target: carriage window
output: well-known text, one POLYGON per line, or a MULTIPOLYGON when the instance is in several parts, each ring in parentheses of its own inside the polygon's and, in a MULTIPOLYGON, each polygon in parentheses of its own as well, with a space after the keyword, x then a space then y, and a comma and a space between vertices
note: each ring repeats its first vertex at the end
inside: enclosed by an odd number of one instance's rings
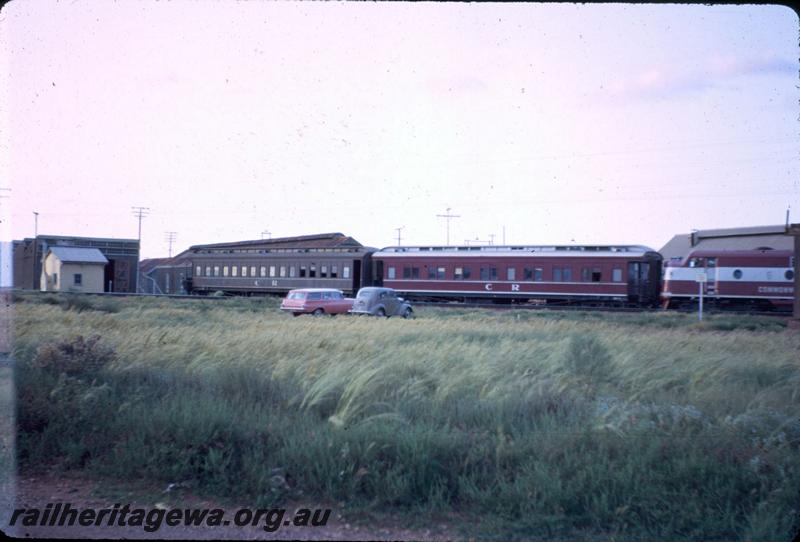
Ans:
POLYGON ((206 266, 205 271, 205 276, 210 276, 212 275, 211 270, 211 266, 206 266))
POLYGON ((532 280, 533 274, 533 269, 531 268, 525 267, 523 270, 523 280, 527 281, 532 280))
POLYGON ((296 277, 296 266, 290 266, 289 269, 289 277, 291 278, 296 277))
POLYGON ((556 282, 561 282, 562 280, 562 269, 558 267, 554 267, 553 270, 553 281, 556 282))
POLYGON ((563 270, 563 281, 566 282, 571 282, 572 280, 571 267, 564 267, 563 270))
POLYGON ((395 279, 396 277, 396 268, 392 266, 387 268, 387 278, 390 279, 395 279))
POLYGON ((300 268, 299 273, 299 277, 301 278, 305 278, 307 274, 307 268, 305 265, 301 265, 300 268))
POLYGON ((327 269, 328 271, 327 265, 321 265, 320 272, 320 276, 323 278, 327 278, 327 269))
POLYGON ((612 281, 615 282, 622 282, 622 269, 620 268, 613 268, 612 273, 612 281))
POLYGON ((543 279, 543 268, 534 268, 534 281, 542 281, 543 279))
POLYGON ((225 267, 224 265, 222 271, 223 277, 227 277, 229 273, 229 266, 226 265, 225 267))
POLYGON ((437 267, 436 272, 436 279, 441 280, 445 279, 445 271, 446 273, 445 267, 437 267))
POLYGON ((260 266, 260 276, 262 277, 266 277, 266 267, 264 266, 260 266))
POLYGON ((220 267, 218 266, 214 266, 213 271, 213 276, 215 277, 219 276, 220 267))
POLYGON ((741 270, 739 269, 737 269, 733 271, 733 277, 736 279, 741 279, 743 274, 741 270))
POLYGON ((419 267, 412 267, 406 266, 403 270, 403 279, 419 279, 419 267))
POLYGON ((315 264, 311 264, 310 266, 309 273, 309 277, 311 278, 315 278, 316 276, 316 266, 315 264))
POLYGON ((436 277, 436 270, 434 267, 430 267, 426 269, 428 269, 427 278, 430 280, 434 280, 436 277))
MULTIPOLYGON (((238 273, 238 266, 233 266, 232 269, 232 276, 236 277, 238 273)), ((243 266, 242 269, 242 276, 246 276, 246 267, 243 266)))
POLYGON ((463 275, 463 268, 461 267, 455 267, 454 270, 454 279, 457 280, 461 280, 464 278, 463 275))
MULTIPOLYGON (((247 277, 248 275, 248 270, 247 266, 242 266, 241 269, 241 276, 243 277, 247 277)), ((234 275, 235 277, 235 272, 234 275)))
POLYGON ((602 272, 600 268, 593 268, 591 278, 592 282, 601 282, 602 276, 602 272))
POLYGON ((581 280, 584 282, 589 282, 591 278, 590 269, 586 267, 583 267, 581 271, 581 280))
POLYGON ((343 267, 342 274, 342 278, 346 279, 349 278, 350 278, 350 267, 346 265, 344 266, 343 267))
POLYGON ((510 267, 508 268, 507 269, 507 279, 508 281, 512 281, 516 280, 515 278, 516 272, 515 274, 516 269, 514 267, 510 267))
POLYGON ((465 280, 470 278, 471 276, 471 268, 469 267, 464 267, 463 270, 463 277, 465 280))
POLYGON ((198 277, 202 276, 202 270, 201 266, 196 266, 196 273, 195 273, 198 277))
POLYGON ((333 278, 337 278, 338 276, 338 267, 336 264, 332 264, 334 265, 331 265, 330 273, 330 277, 333 278))
POLYGON ((275 277, 276 275, 276 267, 275 265, 271 265, 270 267, 269 265, 269 276, 271 277, 275 277))
POLYGON ((251 266, 250 269, 250 276, 255 277, 256 275, 256 268, 255 266, 251 266))
POLYGON ((497 267, 480 267, 480 280, 486 281, 490 281, 497 280, 497 267))
POLYGON ((279 271, 279 276, 282 277, 286 277, 286 266, 280 266, 279 271))

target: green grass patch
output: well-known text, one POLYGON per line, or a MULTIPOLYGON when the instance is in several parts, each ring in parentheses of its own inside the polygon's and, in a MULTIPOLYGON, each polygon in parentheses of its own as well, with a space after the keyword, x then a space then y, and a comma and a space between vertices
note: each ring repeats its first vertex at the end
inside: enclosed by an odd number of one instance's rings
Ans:
POLYGON ((46 296, 25 296, 16 303, 14 351, 18 402, 17 453, 22 466, 59 461, 63 466, 120 478, 186 484, 210 495, 272 505, 295 499, 344 502, 354 508, 479 519, 465 524, 465 535, 490 539, 560 539, 787 540, 797 530, 800 495, 800 337, 765 319, 742 316, 710 316, 701 324, 687 314, 628 314, 420 309, 415 320, 340 317, 335 319, 295 318, 278 312, 275 298, 226 298, 217 300, 113 299, 114 310, 98 309, 101 299, 89 298, 90 308, 78 311, 45 301, 46 296))

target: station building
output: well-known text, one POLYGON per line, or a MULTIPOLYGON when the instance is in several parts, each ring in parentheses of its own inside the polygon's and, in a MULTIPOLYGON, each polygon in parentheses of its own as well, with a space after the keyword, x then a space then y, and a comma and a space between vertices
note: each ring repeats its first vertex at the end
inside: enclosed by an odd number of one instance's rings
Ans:
MULTIPOLYGON (((59 247, 89 249, 96 249, 107 261, 102 268, 102 288, 99 292, 118 292, 129 293, 136 292, 136 270, 139 259, 139 241, 135 239, 124 239, 40 235, 36 237, 13 241, 13 288, 29 290, 42 290, 42 281, 44 261, 50 249, 59 247)), ((92 276, 97 274, 93 271, 92 276)))

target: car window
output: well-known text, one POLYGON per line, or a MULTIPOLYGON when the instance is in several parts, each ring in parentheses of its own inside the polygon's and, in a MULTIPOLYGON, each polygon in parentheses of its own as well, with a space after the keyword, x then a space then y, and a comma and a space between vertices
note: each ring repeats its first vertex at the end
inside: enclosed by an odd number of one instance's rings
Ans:
POLYGON ((343 295, 342 292, 331 292, 331 298, 334 299, 338 300, 343 299, 343 295))
POLYGON ((363 290, 358 292, 357 297, 357 298, 362 299, 367 299, 371 297, 372 291, 363 291, 363 290))
POLYGON ((322 298, 322 293, 320 292, 311 292, 310 294, 309 292, 307 299, 310 300, 321 300, 322 298))
POLYGON ((294 300, 300 300, 305 299, 306 295, 305 292, 290 292, 288 298, 294 300))

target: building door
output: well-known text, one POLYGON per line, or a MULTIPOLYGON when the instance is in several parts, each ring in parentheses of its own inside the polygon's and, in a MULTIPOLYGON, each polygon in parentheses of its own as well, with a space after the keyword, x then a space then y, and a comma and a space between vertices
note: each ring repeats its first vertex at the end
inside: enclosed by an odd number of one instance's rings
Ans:
POLYGON ((103 292, 113 292, 114 290, 115 271, 114 267, 115 260, 109 260, 109 263, 105 265, 104 269, 103 292))

